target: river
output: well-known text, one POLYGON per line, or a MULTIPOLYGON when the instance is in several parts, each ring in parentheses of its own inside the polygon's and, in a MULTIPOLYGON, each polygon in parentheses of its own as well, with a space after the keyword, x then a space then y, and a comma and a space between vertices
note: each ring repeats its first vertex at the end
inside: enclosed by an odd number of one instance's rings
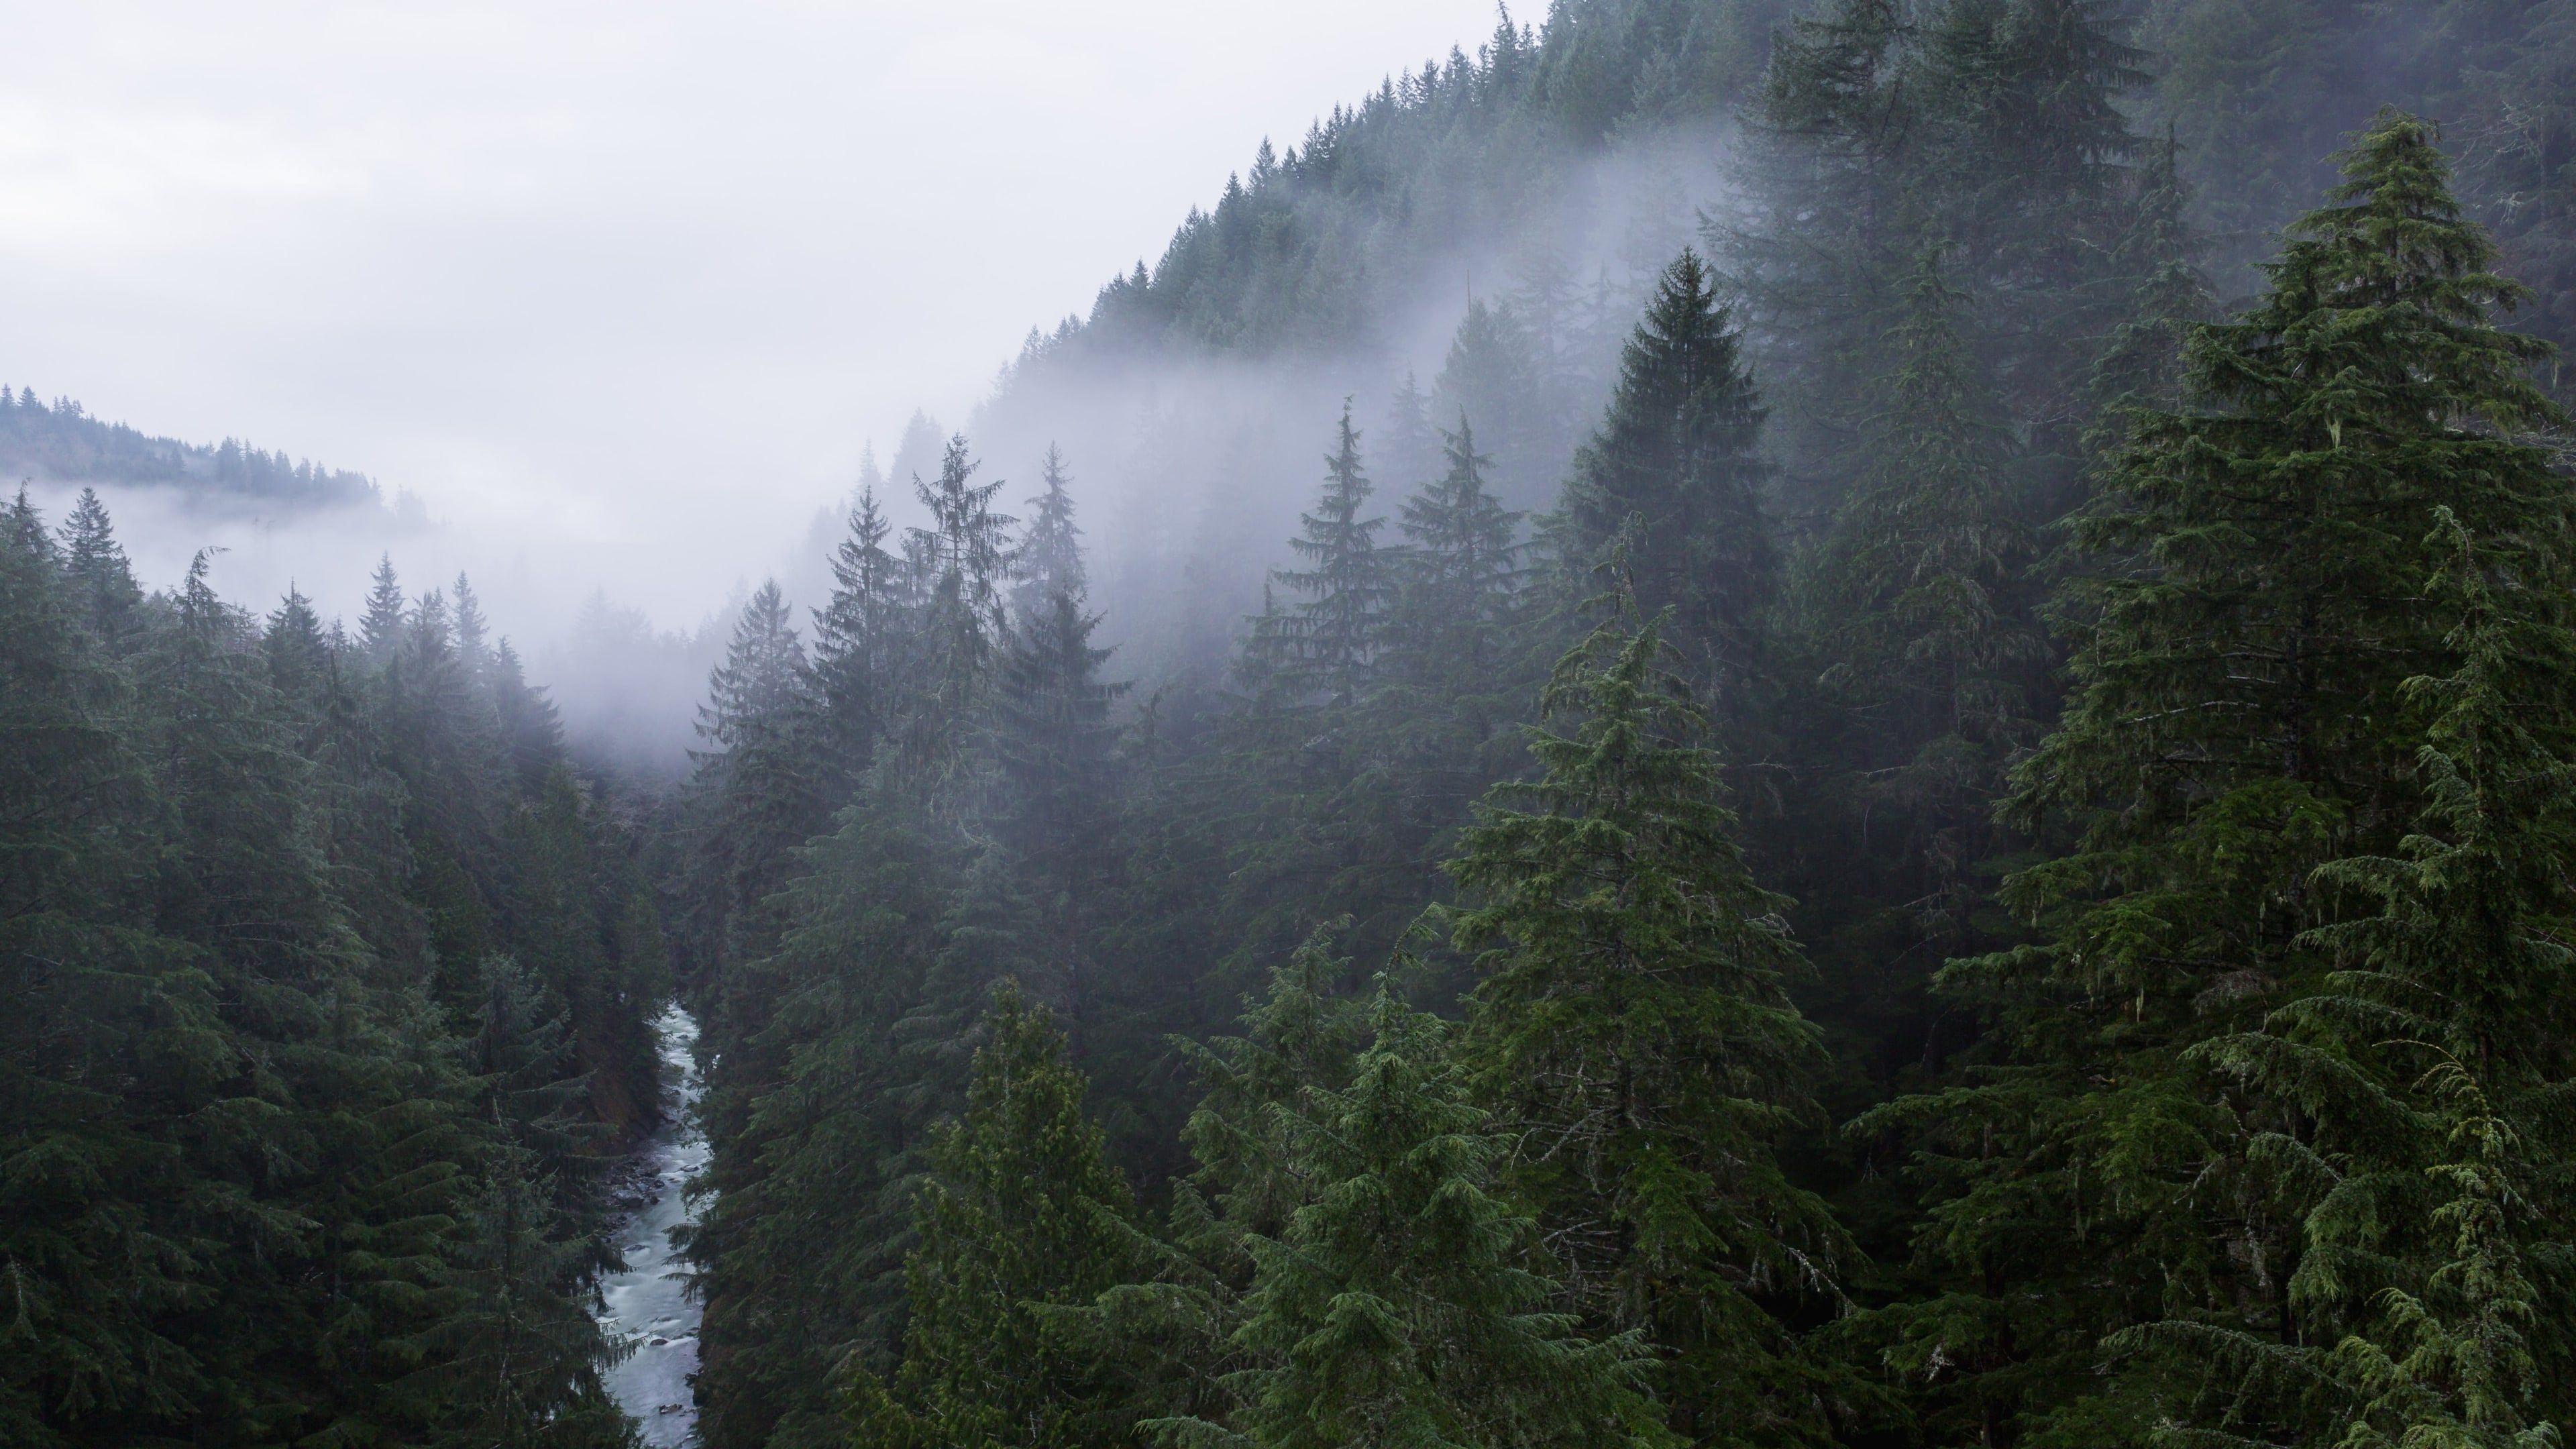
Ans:
POLYGON ((643 1200, 618 1230, 625 1251, 623 1268, 603 1281, 604 1320, 612 1330, 635 1337, 636 1352, 606 1375, 612 1397, 640 1424, 645 1444, 661 1449, 676 1449, 691 1443, 697 1414, 689 1378, 698 1365, 699 1305, 685 1292, 685 1270, 674 1261, 669 1230, 691 1222, 683 1187, 707 1160, 708 1149, 695 1124, 693 1110, 700 1089, 692 1055, 698 1029, 692 1017, 675 1005, 657 1022, 667 1081, 675 1084, 676 1106, 666 1101, 666 1123, 637 1151, 637 1184, 643 1200))

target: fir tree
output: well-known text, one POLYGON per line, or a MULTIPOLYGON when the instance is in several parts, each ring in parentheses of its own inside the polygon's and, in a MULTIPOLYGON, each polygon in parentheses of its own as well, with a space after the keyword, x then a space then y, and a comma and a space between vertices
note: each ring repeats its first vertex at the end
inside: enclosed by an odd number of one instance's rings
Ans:
POLYGON ((109 515, 94 489, 85 487, 61 528, 62 567, 67 580, 83 608, 87 624, 105 641, 123 640, 138 628, 137 612, 143 597, 121 544, 116 540, 109 515))
POLYGON ((1118 789, 1110 706, 1127 686, 1101 682, 1098 672, 1112 651, 1090 644, 1099 616, 1082 614, 1075 595, 1060 592, 1015 635, 997 682, 992 746, 1004 794, 990 821, 998 856, 1031 903, 1038 939, 1023 943, 1034 987, 1056 1004, 1079 1044, 1098 990, 1092 959, 1097 919, 1106 904, 1118 789))
POLYGON ((505 1159, 466 1216, 450 1282, 460 1303, 433 1334, 433 1346, 446 1351, 440 1377, 452 1390, 445 1420, 429 1443, 445 1449, 625 1449, 635 1443, 632 1423, 607 1395, 599 1374, 632 1347, 607 1340, 592 1313, 587 1279, 595 1266, 584 1242, 566 1241, 550 1231, 557 1219, 544 1184, 529 1177, 523 1161, 505 1159))
POLYGON ((1380 449, 1383 473, 1410 488, 1433 477, 1440 467, 1439 437, 1431 419, 1430 398, 1423 393, 1410 369, 1389 400, 1383 443, 1380 449))
POLYGON ((27 485, 22 483, 13 498, 6 528, 10 540, 36 557, 50 560, 54 554, 54 541, 44 527, 40 511, 33 505, 27 485))
POLYGON ((387 554, 382 556, 371 578, 371 586, 360 621, 359 642, 365 658, 380 667, 390 660, 403 637, 407 611, 398 576, 387 554))
POLYGON ((701 884, 694 894, 706 914, 697 924, 703 950, 719 965, 766 953, 775 928, 761 917, 761 903, 783 883, 792 866, 791 851, 824 828, 829 810, 811 733, 814 680, 779 586, 771 580, 755 592, 736 625, 725 659, 712 673, 696 729, 706 748, 695 752, 688 807, 695 835, 693 869, 701 884))
POLYGON ((1784 988, 1800 959, 1778 915, 1784 902, 1755 886, 1735 844, 1714 757, 1693 742, 1703 726, 1682 682, 1662 668, 1659 624, 1623 633, 1614 620, 1566 657, 1541 699, 1543 716, 1576 716, 1572 734, 1533 730, 1528 746, 1544 773, 1537 783, 1497 787, 1448 866, 1470 903, 1455 921, 1458 947, 1479 953, 1459 1057, 1477 1092, 1516 1142, 1510 1181, 1536 1208, 1571 1303, 1601 1332, 1640 1332, 1667 1357, 1662 1384, 1678 1430, 1696 1438, 1718 1433, 1813 1434, 1812 1410, 1783 1361, 1788 1337, 1765 1305, 1835 1297, 1831 1273, 1847 1247, 1823 1203, 1790 1181, 1774 1155, 1781 1131, 1807 1114, 1822 1052, 1784 988))
POLYGON ((834 585, 827 607, 815 614, 813 665, 822 728, 826 790, 835 796, 851 789, 867 768, 896 711, 905 662, 904 624, 911 599, 903 562, 883 547, 891 530, 872 488, 863 487, 831 563, 834 585))
MULTIPOLYGON (((1481 299, 1469 302, 1433 388, 1442 416, 1467 414, 1490 422, 1488 441, 1505 460, 1502 473, 1516 484, 1541 481, 1527 473, 1547 416, 1534 342, 1519 315, 1508 305, 1491 305, 1481 299)), ((1514 498, 1531 497, 1535 489, 1515 488, 1514 498)), ((1407 481, 1427 481, 1427 474, 1407 481)))
POLYGON ((1484 474, 1491 460, 1480 452, 1466 414, 1460 413, 1458 431, 1439 433, 1446 470, 1401 505, 1399 521, 1408 543, 1391 612, 1389 653, 1397 660, 1390 672, 1417 687, 1437 680, 1459 693, 1489 683, 1506 650, 1520 575, 1514 533, 1520 515, 1505 510, 1489 491, 1484 474))
MULTIPOLYGON (((2411 702, 2428 717, 2418 768, 2428 783, 2422 811, 2397 855, 2330 861, 2315 878, 2378 906, 2375 912, 2317 927, 2309 939, 2341 966, 2316 993, 2282 1005, 2254 1031, 2208 1043, 2197 1055, 2292 1110, 2249 1154, 2274 1193, 2298 1213, 2301 1258, 2289 1285, 2296 1332, 2217 1335, 2240 1418, 2265 1417, 2320 1436, 2350 1424, 2348 1442, 2531 1442, 2550 1432, 2538 1417, 2567 1415, 2570 1344, 2536 1312, 2543 1293, 2570 1287, 2564 1175, 2537 1171, 2539 1153, 2563 1151, 2576 1126, 2558 1102, 2576 1075, 2565 1026, 2576 1012, 2570 953, 2555 932, 2570 910, 2564 865, 2576 852, 2576 700, 2562 684, 2576 649, 2563 560, 2518 538, 2473 542, 2444 507, 2429 545, 2448 554, 2426 603, 2453 622, 2454 673, 2408 681, 2411 702), (2280 1393, 2282 1382, 2332 1384, 2338 1393, 2280 1393)), ((2125 1335, 2139 1349, 2185 1347, 2189 1327, 2164 1323, 2125 1335)))
POLYGON ((1012 561, 1006 533, 1014 519, 992 511, 991 502, 1003 482, 972 483, 976 468, 962 434, 948 440, 937 478, 916 484, 917 495, 933 517, 930 528, 910 530, 906 548, 924 588, 922 673, 906 728, 906 763, 917 782, 943 783, 956 767, 958 743, 985 707, 993 653, 1004 623, 1001 593, 1012 561))
POLYGON ((309 600, 292 586, 270 618, 263 645, 268 661, 271 684, 283 695, 293 699, 305 699, 324 686, 335 665, 330 646, 309 600))
POLYGON ((2262 1022, 2269 1000, 2313 993, 2347 898, 2314 878, 2325 861, 2392 855, 2437 779, 2416 766, 2425 737, 2405 681, 2456 669, 2444 622, 2420 601, 2445 559, 2423 534, 2439 507, 2471 538, 2528 541, 2513 569, 2533 581, 2562 579, 2571 500, 2542 453, 2509 433, 2554 415, 2524 374, 2540 345, 2497 328, 2490 315, 2519 292, 2487 270, 2492 247, 2459 213, 2427 125, 2390 114, 2354 143, 2335 203, 2303 219, 2271 273, 2273 290, 2237 320, 2198 329, 2189 348, 2191 411, 2139 411, 2080 541, 2122 568, 2082 585, 2074 695, 2060 728, 2016 772, 2007 817, 2033 829, 2061 814, 2078 833, 2070 850, 2007 880, 2006 901, 2042 934, 2035 945, 1947 967, 1945 981, 2000 1011, 2010 1072, 1870 1119, 1926 1124, 1924 1169, 1940 1194, 1920 1237, 1928 1256, 1966 1281, 1911 1331, 1942 1345, 1975 1412, 2089 1425, 2149 1411, 2119 1396, 2155 1392, 2152 1377, 2093 1383, 2087 1344, 2123 1327, 2180 1315, 2280 1343, 2301 1332, 2283 1262, 2299 1260, 2299 1220, 2276 1209, 2237 1214, 2190 1187, 2193 1181, 2257 1182, 2272 1140, 2317 1109, 2232 1082, 2207 1055, 2262 1022))
POLYGON ((2033 736, 2052 653, 2037 617, 2032 508, 2021 492, 2010 432, 1965 347, 1956 321, 1969 300, 1950 282, 1945 247, 1923 251, 1904 288, 1904 313, 1889 340, 1890 370, 1877 386, 1884 401, 1859 457, 1864 470, 1805 579, 1828 701, 1847 718, 1854 811, 1872 820, 1870 833, 1913 858, 1902 870, 1903 906, 1917 940, 1929 935, 1955 953, 1967 946, 1968 919, 1986 892, 1977 872, 1998 847, 1987 816, 2007 758, 2033 736))
POLYGON ((2218 309, 2208 281, 2196 264, 2199 242, 2184 216, 2189 194, 2179 172, 2179 144, 2169 137, 2149 149, 2134 185, 2138 195, 2126 229, 2113 251, 2117 269, 2129 286, 2129 316, 2116 327, 2094 361, 2089 382, 2090 403, 2101 413, 2095 431, 2103 446, 2117 438, 2133 406, 2171 411, 2180 400, 2185 343, 2190 327, 2214 319, 2218 309))
POLYGON ((490 638, 489 623, 480 606, 479 598, 465 573, 459 572, 452 588, 454 638, 460 667, 468 683, 479 690, 488 685, 490 638))
POLYGON ((202 1192, 228 1193, 214 1161, 187 1153, 175 1125, 205 1118, 216 1155, 250 1146, 230 1090, 244 1043, 219 1013, 214 981, 188 943, 154 932, 138 897, 165 808, 140 752, 118 727, 132 712, 130 685, 98 655, 87 622, 89 603, 61 573, 49 537, 23 526, 0 541, 0 844, 0 992, 13 1006, 0 1017, 0 1248, 17 1307, 0 1331, 0 1439, 33 1445, 129 1442, 184 1421, 208 1386, 207 1365, 175 1316, 210 1293, 227 1264, 220 1230, 188 1206, 202 1192))
POLYGON ((1774 552, 1759 503, 1768 468, 1754 453, 1764 415, 1730 313, 1717 300, 1714 277, 1695 252, 1686 249, 1665 271, 1622 356, 1619 382, 1603 422, 1578 454, 1563 502, 1566 562, 1586 571, 1606 562, 1616 541, 1624 539, 1625 566, 1639 609, 1649 616, 1673 609, 1672 638, 1698 686, 1713 691, 1731 718, 1744 713, 1760 650, 1760 616, 1773 591, 1774 552))
POLYGON ((1013 555, 1012 617, 1030 627, 1052 610, 1058 594, 1080 601, 1088 590, 1079 528, 1074 521, 1074 508, 1068 489, 1070 481, 1060 450, 1051 444, 1042 463, 1043 493, 1029 500, 1030 524, 1013 555))
POLYGON ((1064 1040, 1044 1015, 1007 982, 994 994, 963 1117, 940 1131, 915 1211, 920 1242, 906 1266, 910 1306, 903 1361, 890 1386, 863 1377, 853 1403, 855 1442, 864 1445, 1110 1445, 1130 1442, 1114 1406, 1078 1357, 1062 1353, 1041 1309, 1086 1303, 1125 1274, 1131 1201, 1127 1183, 1106 1163, 1101 1132, 1082 1112, 1086 1083, 1066 1060, 1064 1040))
POLYGON ((712 1016, 728 1047, 710 1062, 699 1112, 711 1138, 725 1144, 707 1174, 712 1204, 682 1245, 706 1284, 700 1432, 711 1445, 820 1448, 847 1440, 837 1403, 851 1358, 877 1372, 891 1367, 904 1310, 904 1260, 912 1245, 911 1185, 924 1169, 930 1124, 960 1109, 964 1075, 921 1060, 901 1035, 943 944, 942 917, 958 884, 953 853, 930 840, 908 802, 865 797, 808 847, 780 905, 789 928, 774 955, 742 965, 736 990, 760 1008, 712 1016))
POLYGON ((1267 635, 1257 634, 1255 642, 1280 655, 1294 678, 1333 706, 1346 708, 1357 701, 1380 645, 1381 621, 1391 588, 1390 562, 1374 541, 1385 520, 1361 517, 1373 489, 1362 468, 1359 441, 1346 400, 1333 453, 1326 456, 1326 480, 1314 510, 1301 516, 1303 531, 1290 545, 1310 567, 1275 571, 1272 578, 1303 598, 1290 612, 1276 617, 1267 635))
POLYGON ((1587 1340, 1571 1315, 1547 1311, 1554 1284, 1524 1265, 1541 1228, 1511 1204, 1502 1181, 1510 1140, 1470 1101, 1459 1070, 1443 1061, 1441 1022, 1403 1007, 1383 979, 1368 1020, 1373 1039, 1351 1065, 1348 1086, 1310 1088, 1283 1115, 1276 1139, 1287 1171, 1308 1182, 1307 1195, 1276 1236, 1254 1235, 1248 1244, 1257 1267, 1236 1340, 1254 1363, 1231 1380, 1244 1401, 1222 1427, 1200 1418, 1150 1424, 1174 1443, 1285 1446, 1493 1443, 1571 1445, 1672 1443, 1647 1392, 1647 1353, 1634 1336, 1587 1340))

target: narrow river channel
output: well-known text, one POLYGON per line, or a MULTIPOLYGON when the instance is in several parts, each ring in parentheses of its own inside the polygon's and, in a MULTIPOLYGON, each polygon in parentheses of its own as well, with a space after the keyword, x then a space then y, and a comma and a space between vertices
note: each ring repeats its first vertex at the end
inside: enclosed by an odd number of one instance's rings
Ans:
POLYGON ((647 1199, 620 1228, 625 1267, 603 1281, 604 1319, 612 1330, 635 1337, 636 1352, 606 1375, 614 1399, 641 1424, 644 1442, 659 1449, 675 1449, 693 1442, 696 1413, 688 1378, 698 1364, 699 1306, 685 1293, 685 1271, 673 1258, 670 1229, 691 1222, 683 1192, 686 1181, 704 1165, 709 1151, 692 1118, 699 1087, 692 1054, 698 1028, 690 1016, 675 1005, 658 1022, 667 1081, 675 1084, 676 1106, 666 1102, 666 1123, 639 1149, 640 1184, 647 1199))

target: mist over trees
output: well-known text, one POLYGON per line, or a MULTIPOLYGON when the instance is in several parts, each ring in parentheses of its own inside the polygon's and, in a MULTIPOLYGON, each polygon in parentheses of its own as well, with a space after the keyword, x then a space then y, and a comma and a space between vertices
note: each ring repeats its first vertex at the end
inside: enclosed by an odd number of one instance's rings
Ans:
POLYGON ((7 851, 0 944, 8 1004, 0 1046, 0 1253, 13 1284, 0 1427, 11 1444, 374 1442, 623 1444, 630 1430, 598 1378, 619 1351, 590 1313, 593 1276, 611 1260, 608 1147, 650 1125, 660 1109, 650 1022, 671 990, 667 955, 633 808, 568 759, 551 708, 481 613, 469 579, 410 593, 387 563, 358 631, 323 622, 299 594, 258 617, 213 596, 201 561, 175 589, 144 595, 94 493, 54 526, 20 492, 0 544, 0 762, 7 851))
POLYGON ((696 1016, 710 1159, 681 1245, 703 1313, 696 1431, 707 1446, 2549 1445, 2576 1414, 2575 529, 2562 380, 2576 27, 2555 3, 2328 0, 1564 0, 1261 150, 1165 250, 1026 346, 961 432, 920 413, 784 575, 744 597, 697 701, 685 780, 575 746, 464 578, 423 592, 386 559, 346 628, 294 595, 253 617, 189 577, 147 594, 95 494, 50 520, 22 492, 0 544, 0 973, 0 1254, 20 1306, 0 1324, 0 1425, 12 1444, 619 1444, 633 1432, 600 1387, 621 1347, 593 1316, 617 1152, 659 1112, 651 1020, 674 1000, 696 1016))

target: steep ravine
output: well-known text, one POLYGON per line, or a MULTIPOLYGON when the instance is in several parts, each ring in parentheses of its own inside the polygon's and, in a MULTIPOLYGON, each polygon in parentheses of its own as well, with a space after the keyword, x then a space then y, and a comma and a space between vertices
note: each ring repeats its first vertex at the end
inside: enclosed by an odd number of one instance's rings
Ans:
POLYGON ((638 1153, 638 1183, 644 1200, 621 1228, 625 1267, 603 1281, 604 1320, 613 1331, 635 1338, 635 1354, 608 1372, 608 1385, 617 1402, 640 1423, 645 1444, 670 1449, 691 1443, 696 1411, 689 1380, 698 1363, 699 1306, 686 1292, 684 1271, 674 1260, 669 1231, 690 1221, 684 1190, 687 1180, 704 1165, 709 1151, 692 1118, 699 1087, 692 1055, 698 1027, 688 1013, 674 1006, 657 1023, 668 1080, 676 1084, 676 1107, 638 1153))

